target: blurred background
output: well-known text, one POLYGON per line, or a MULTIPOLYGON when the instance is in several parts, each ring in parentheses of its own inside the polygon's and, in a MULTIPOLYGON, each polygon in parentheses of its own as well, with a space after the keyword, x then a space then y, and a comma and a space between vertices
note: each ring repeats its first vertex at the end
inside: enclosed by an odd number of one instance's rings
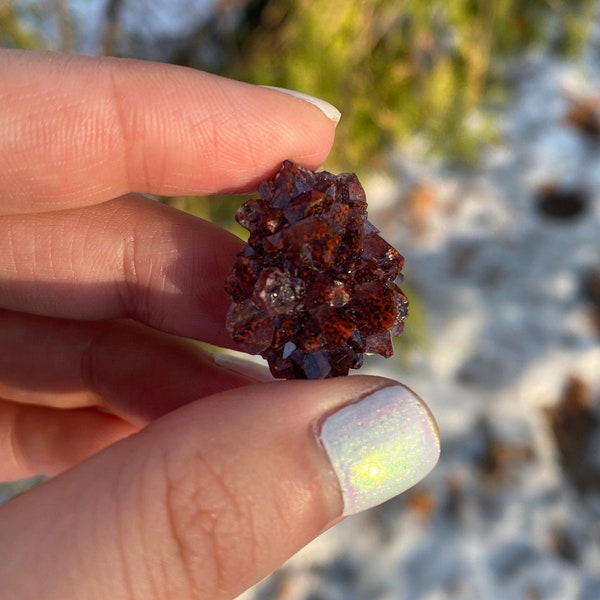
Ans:
MULTIPOLYGON (((393 358, 371 357, 363 370, 402 380, 423 396, 440 422, 443 454, 439 465, 418 487, 376 509, 349 519, 318 539, 243 598, 247 600, 438 600, 449 599, 598 600, 600 589, 600 0, 363 0, 0 0, 0 46, 149 59, 189 66, 252 82, 295 89, 327 99, 343 111, 335 147, 325 166, 329 171, 357 171, 367 190, 370 218, 406 258, 406 290, 412 309, 393 358)), ((181 198, 158 199, 243 234, 232 218, 241 198, 181 198)), ((30 481, 0 488, 0 500, 25 489, 30 481)))

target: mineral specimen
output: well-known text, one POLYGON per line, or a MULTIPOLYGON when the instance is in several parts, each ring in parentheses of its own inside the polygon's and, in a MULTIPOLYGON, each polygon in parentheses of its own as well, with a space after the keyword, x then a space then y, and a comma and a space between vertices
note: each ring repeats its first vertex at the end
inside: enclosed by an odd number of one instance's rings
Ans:
POLYGON ((280 378, 320 379, 348 374, 349 369, 361 367, 364 353, 375 353, 388 357, 393 353, 391 337, 402 332, 409 302, 398 286, 402 277, 403 257, 379 235, 379 231, 367 220, 367 206, 365 193, 355 174, 347 173, 336 176, 326 171, 314 173, 285 160, 279 172, 259 186, 260 199, 247 200, 237 211, 236 220, 250 232, 248 243, 238 255, 224 288, 233 301, 227 316, 227 327, 234 340, 247 352, 262 355, 268 362, 273 376, 280 378))

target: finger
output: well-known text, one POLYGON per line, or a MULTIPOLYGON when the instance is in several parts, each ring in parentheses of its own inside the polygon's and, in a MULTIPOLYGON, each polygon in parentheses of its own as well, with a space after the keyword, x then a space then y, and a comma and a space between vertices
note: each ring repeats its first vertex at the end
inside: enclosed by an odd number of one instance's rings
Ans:
POLYGON ((231 339, 225 329, 225 318, 229 301, 224 291, 225 279, 242 244, 238 238, 205 221, 142 197, 132 195, 98 205, 52 213, 0 217, 0 305, 8 309, 49 316, 79 319, 104 319, 130 317, 166 332, 199 339, 218 345, 232 345, 231 339))
POLYGON ((437 460, 439 449, 438 433, 428 411, 409 390, 385 380, 363 377, 350 377, 326 381, 274 383, 230 391, 170 413, 141 432, 118 443, 78 467, 0 507, 0 528, 11 543, 8 556, 0 556, 0 577, 17 598, 73 598, 127 600, 134 598, 192 600, 233 598, 281 564, 288 557, 344 515, 368 508, 404 490, 426 474, 437 460), (36 564, 34 573, 24 566, 36 564))
POLYGON ((148 62, 4 50, 0 54, 0 162, 3 166, 0 181, 3 197, 0 210, 5 213, 52 210, 95 203, 133 191, 167 195, 200 194, 234 189, 251 188, 286 157, 313 168, 322 163, 332 144, 335 124, 313 104, 276 91, 229 80, 190 69, 148 62))
POLYGON ((0 481, 10 481, 38 475, 53 475, 81 462, 106 447, 140 429, 116 416, 93 409, 61 410, 46 407, 26 405, 0 400, 0 481))
MULTIPOLYGON (((142 425, 183 405, 214 393, 255 382, 254 378, 217 365, 191 341, 158 332, 132 321, 80 322, 53 319, 0 310, 0 397, 20 404, 34 404, 63 409, 97 406, 104 408, 132 423, 142 425)), ((6 452, 0 440, 0 453, 6 452)))

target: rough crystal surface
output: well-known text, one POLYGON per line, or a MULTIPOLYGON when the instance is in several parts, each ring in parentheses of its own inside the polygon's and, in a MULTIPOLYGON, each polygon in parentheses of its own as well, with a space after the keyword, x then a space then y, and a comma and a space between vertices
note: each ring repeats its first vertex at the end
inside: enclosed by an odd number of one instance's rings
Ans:
POLYGON ((320 379, 348 374, 349 369, 361 367, 364 353, 375 353, 388 357, 393 353, 391 337, 402 332, 408 309, 408 300, 398 286, 402 277, 403 257, 379 235, 379 231, 368 221, 365 193, 355 174, 345 173, 337 176, 325 171, 315 173, 285 160, 278 173, 259 186, 260 198, 247 201, 237 211, 236 220, 250 232, 248 243, 238 255, 224 288, 233 301, 227 316, 227 327, 235 341, 247 352, 261 355, 268 361, 272 374, 279 378, 320 379))

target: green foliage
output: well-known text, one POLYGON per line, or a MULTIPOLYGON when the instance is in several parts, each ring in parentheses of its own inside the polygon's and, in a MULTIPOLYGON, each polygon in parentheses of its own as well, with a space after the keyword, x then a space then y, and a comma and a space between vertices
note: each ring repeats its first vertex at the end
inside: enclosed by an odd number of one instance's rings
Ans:
MULTIPOLYGON (((341 109, 343 115, 328 166, 332 171, 352 170, 364 173, 371 168, 385 167, 388 152, 406 140, 419 137, 434 155, 469 165, 476 164, 481 146, 495 138, 495 122, 480 110, 476 119, 467 119, 488 102, 502 96, 502 69, 506 61, 547 38, 547 30, 551 25, 555 32, 557 50, 574 52, 585 37, 594 3, 589 0, 549 3, 545 0, 455 0, 451 1, 393 0, 256 0, 248 3, 230 37, 218 27, 219 12, 213 25, 219 33, 222 56, 219 71, 224 75, 249 81, 300 90, 328 100, 341 109)), ((232 224, 234 208, 242 200, 229 197, 224 200, 204 199, 201 203, 209 208, 208 217, 221 224, 232 224)), ((246 233, 237 227, 237 235, 246 233)))
POLYGON ((44 46, 38 33, 26 24, 22 14, 18 12, 10 1, 4 1, 0 0, 0 47, 10 47, 28 49, 38 49, 44 46))
POLYGON ((430 339, 428 338, 427 315, 424 313, 422 301, 417 290, 413 289, 409 282, 410 278, 408 276, 406 281, 402 283, 401 288, 409 299, 409 313, 405 324, 405 328, 400 336, 393 338, 394 355, 391 358, 399 369, 408 370, 414 365, 414 361, 418 354, 427 350, 430 344, 430 339))
POLYGON ((46 478, 39 476, 8 483, 0 483, 0 503, 25 492, 31 489, 37 485, 43 482, 46 478))
POLYGON ((465 117, 484 100, 498 81, 497 68, 506 59, 532 46, 543 37, 550 22, 555 26, 562 49, 573 50, 583 40, 593 2, 586 0, 550 3, 545 0, 457 0, 407 1, 387 0, 269 0, 252 3, 252 22, 247 19, 237 30, 236 49, 227 55, 236 58, 225 63, 225 74, 255 82, 297 89, 326 99, 339 107, 343 113, 332 158, 335 165, 375 167, 385 162, 386 151, 409 137, 418 135, 438 154, 469 163, 475 160, 479 146, 490 134, 489 127, 477 128, 466 126, 465 117))
POLYGON ((169 197, 160 199, 163 203, 196 216, 215 223, 227 229, 242 239, 246 240, 248 236, 248 232, 235 222, 235 213, 238 207, 248 198, 241 195, 214 195, 205 197, 187 196, 169 197))

